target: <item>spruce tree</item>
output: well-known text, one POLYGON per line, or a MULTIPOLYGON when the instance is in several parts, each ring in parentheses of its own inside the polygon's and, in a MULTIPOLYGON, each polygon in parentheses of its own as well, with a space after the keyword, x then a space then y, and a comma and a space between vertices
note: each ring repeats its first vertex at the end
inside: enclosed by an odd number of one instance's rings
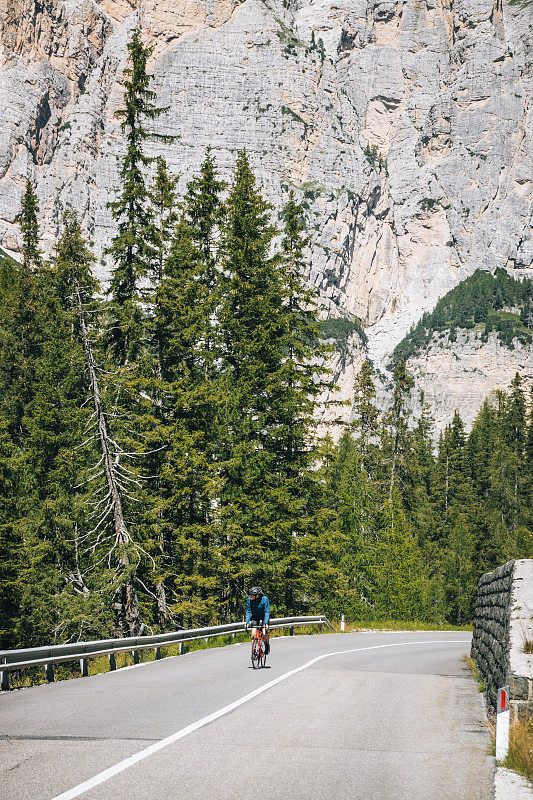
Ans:
POLYGON ((120 170, 121 187, 119 197, 108 205, 118 226, 118 232, 107 252, 112 258, 114 265, 109 291, 111 298, 110 324, 106 340, 117 364, 122 365, 135 360, 138 356, 141 345, 143 324, 138 295, 139 281, 149 274, 158 258, 159 237, 154 235, 153 213, 150 203, 150 192, 146 182, 146 172, 153 159, 145 154, 144 146, 148 139, 169 140, 169 138, 148 130, 145 120, 154 120, 167 109, 154 105, 155 92, 149 88, 151 77, 145 70, 151 50, 143 46, 137 28, 127 46, 131 64, 125 71, 124 108, 118 110, 115 115, 121 122, 121 129, 126 139, 126 150, 120 170))
POLYGON ((378 429, 378 420, 379 412, 375 405, 376 391, 374 380, 374 371, 370 361, 366 358, 355 378, 354 389, 354 409, 355 413, 352 425, 358 443, 361 456, 361 465, 367 472, 371 469, 373 447, 378 429))
POLYGON ((15 631, 20 611, 23 587, 21 580, 22 564, 22 539, 16 522, 19 517, 18 500, 19 473, 14 445, 8 432, 5 419, 0 418, 0 649, 11 649, 20 643, 16 637, 15 631))
POLYGON ((167 558, 162 587, 172 599, 172 610, 183 624, 200 624, 214 621, 218 612, 222 591, 220 577, 216 506, 219 453, 219 409, 217 308, 220 300, 220 275, 215 262, 217 230, 221 212, 220 193, 224 185, 217 177, 213 159, 208 150, 199 175, 189 182, 177 228, 155 297, 155 327, 161 351, 161 419, 167 445, 161 471, 161 547, 167 558))
POLYGON ((292 192, 282 211, 283 229, 280 274, 282 301, 280 312, 281 336, 277 341, 280 357, 278 375, 272 374, 271 393, 271 415, 273 422, 270 447, 276 458, 276 467, 280 480, 279 498, 284 497, 284 524, 280 519, 279 530, 284 525, 287 568, 285 574, 285 606, 289 609, 296 608, 303 588, 300 580, 295 586, 295 576, 307 573, 311 582, 317 578, 323 567, 320 551, 324 544, 321 534, 321 520, 313 511, 309 502, 314 486, 311 469, 316 412, 322 392, 331 388, 328 369, 323 365, 331 351, 320 341, 317 315, 316 292, 305 283, 303 276, 305 268, 304 250, 308 243, 306 234, 303 208, 295 200, 292 192))
POLYGON ((169 175, 166 160, 159 155, 156 160, 156 172, 150 194, 150 198, 153 211, 153 240, 154 254, 152 270, 150 275, 152 286, 156 286, 162 280, 164 264, 167 257, 174 230, 178 217, 176 186, 179 178, 169 175))
POLYGON ((309 449, 307 438, 316 395, 320 388, 314 379, 320 380, 320 370, 311 363, 312 343, 317 331, 316 319, 308 305, 311 298, 304 288, 299 274, 304 243, 301 209, 291 200, 285 211, 285 228, 282 254, 273 251, 273 240, 277 233, 270 221, 269 208, 257 190, 246 155, 243 151, 239 156, 227 203, 222 242, 222 266, 225 275, 224 296, 220 313, 227 430, 221 506, 223 528, 228 542, 226 552, 231 578, 230 592, 235 609, 240 606, 239 595, 250 581, 265 583, 273 596, 287 608, 295 606, 302 592, 304 572, 301 565, 312 561, 313 543, 305 533, 310 530, 305 487, 309 449))
POLYGON ((22 235, 22 243, 23 265, 27 270, 35 270, 41 267, 43 262, 42 255, 39 245, 39 234, 38 215, 39 211, 38 202, 33 186, 28 178, 22 201, 22 210, 19 218, 22 235))
POLYGON ((259 194, 244 151, 238 157, 233 181, 226 204, 226 214, 222 242, 222 267, 225 274, 223 302, 220 311, 224 381, 225 428, 223 478, 224 484, 221 497, 221 509, 223 530, 227 543, 225 555, 228 563, 228 590, 231 614, 240 609, 248 582, 266 583, 271 593, 280 561, 276 534, 271 531, 262 513, 271 510, 266 496, 272 457, 264 446, 269 408, 268 390, 270 377, 279 367, 279 351, 273 344, 281 333, 278 313, 283 298, 278 277, 279 257, 271 254, 272 242, 277 232, 270 222, 268 205, 259 194))
POLYGON ((398 487, 403 498, 408 504, 411 499, 412 477, 408 469, 410 443, 409 426, 410 409, 408 403, 411 391, 414 385, 413 379, 406 367, 405 362, 402 358, 396 365, 393 373, 394 383, 392 405, 389 413, 386 418, 388 429, 384 442, 389 452, 389 508, 393 514, 397 504, 393 502, 394 486, 398 487))
POLYGON ((213 583, 216 565, 216 552, 212 549, 214 487, 216 483, 215 467, 212 458, 216 434, 216 422, 213 417, 213 404, 216 399, 207 388, 215 389, 212 381, 206 382, 206 362, 204 350, 204 334, 209 322, 205 315, 205 293, 200 278, 203 268, 201 254, 194 245, 190 228, 182 217, 179 224, 156 298, 157 319, 162 335, 163 418, 168 428, 168 445, 161 476, 162 508, 162 545, 165 552, 171 553, 172 569, 164 578, 167 587, 173 582, 174 609, 184 625, 211 621, 215 613, 217 596, 216 587, 213 583))

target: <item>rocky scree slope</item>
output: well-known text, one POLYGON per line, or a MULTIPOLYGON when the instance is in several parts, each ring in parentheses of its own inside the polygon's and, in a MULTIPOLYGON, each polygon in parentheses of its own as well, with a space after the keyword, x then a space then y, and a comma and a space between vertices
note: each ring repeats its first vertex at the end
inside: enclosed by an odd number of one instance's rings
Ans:
MULTIPOLYGON (((161 0, 141 3, 123 0, 0 0, 0 94, 4 111, 0 123, 0 246, 15 255, 20 245, 15 220, 26 177, 36 180, 47 246, 51 248, 64 207, 70 203, 77 209, 99 255, 99 277, 106 279, 110 268, 101 254, 114 230, 106 202, 113 197, 123 145, 114 112, 121 102, 127 40, 134 26, 140 25, 144 40, 155 47, 151 65, 159 104, 170 108, 156 123, 158 131, 179 136, 174 145, 158 146, 183 185, 198 167, 208 144, 213 146, 220 170, 228 176, 238 149, 246 146, 252 165, 270 198, 278 208, 293 187, 305 205, 311 237, 308 279, 318 288, 325 314, 360 318, 366 327, 369 354, 380 368, 409 327, 446 292, 476 269, 504 267, 519 275, 532 274, 533 242, 530 237, 533 189, 532 116, 533 14, 504 5, 498 0, 193 0, 161 0)), ((352 378, 366 352, 356 335, 334 365, 343 396, 351 394, 352 378)), ((473 359, 481 363, 487 356, 480 349, 473 359)))

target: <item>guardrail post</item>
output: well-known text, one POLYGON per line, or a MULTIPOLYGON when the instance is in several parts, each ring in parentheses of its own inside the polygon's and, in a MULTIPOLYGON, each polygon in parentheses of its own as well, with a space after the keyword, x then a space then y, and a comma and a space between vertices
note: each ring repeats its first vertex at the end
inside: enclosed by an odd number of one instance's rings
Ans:
POLYGON ((82 658, 81 660, 80 658, 80 663, 81 677, 88 677, 88 659, 84 658, 82 658))
POLYGON ((9 689, 9 671, 7 670, 4 670, 0 671, 0 688, 4 691, 10 690, 9 689))
POLYGON ((54 672, 54 667, 52 663, 46 663, 45 666, 46 677, 48 682, 54 682, 55 677, 54 672))
POLYGON ((294 635, 294 626, 290 626, 289 631, 289 635, 292 636, 294 635))
POLYGON ((155 658, 156 660, 160 660, 162 658, 161 649, 160 647, 156 647, 155 650, 155 658))
POLYGON ((109 657, 109 662, 110 670, 112 671, 116 670, 116 661, 115 654, 110 652, 109 657))
POLYGON ((132 654, 133 654, 133 658, 134 664, 139 664, 140 659, 139 656, 139 652, 138 650, 134 650, 132 654))

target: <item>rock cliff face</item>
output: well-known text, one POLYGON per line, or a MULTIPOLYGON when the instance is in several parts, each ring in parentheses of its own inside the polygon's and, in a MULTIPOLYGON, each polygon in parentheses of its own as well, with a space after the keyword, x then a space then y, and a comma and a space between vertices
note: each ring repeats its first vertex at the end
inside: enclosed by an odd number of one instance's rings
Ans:
MULTIPOLYGON (((418 389, 424 391, 424 398, 430 407, 438 432, 451 420, 457 408, 465 424, 469 428, 485 399, 498 390, 508 390, 512 380, 517 372, 521 375, 526 392, 533 388, 533 347, 514 340, 512 350, 499 341, 496 333, 490 334, 486 343, 469 330, 458 330, 456 342, 451 343, 447 334, 434 337, 428 348, 421 354, 408 359, 407 365, 414 378, 418 389)), ((419 412, 419 404, 414 410, 419 412)))
MULTIPOLYGON (((533 14, 501 5, 501 0, 257 0, 41 0, 0 0, 0 94, 5 112, 0 120, 0 246, 16 254, 19 236, 14 222, 26 176, 36 180, 47 242, 51 247, 64 206, 76 206, 100 256, 113 231, 106 203, 113 195, 123 145, 113 114, 121 101, 127 39, 133 27, 140 24, 145 41, 155 46, 151 62, 159 104, 170 108, 156 123, 159 131, 180 136, 173 145, 158 147, 184 185, 211 144, 222 172, 229 175, 238 149, 246 146, 253 166, 269 197, 278 206, 293 187, 306 205, 312 239, 308 278, 316 285, 328 314, 357 314, 367 327, 370 355, 379 366, 415 320, 443 294, 478 267, 489 269, 502 266, 524 275, 532 267, 531 212, 533 195, 532 116, 533 14)), ((339 380, 349 394, 350 364, 339 371, 339 380)), ((104 259, 99 262, 100 278, 109 274, 104 259)))

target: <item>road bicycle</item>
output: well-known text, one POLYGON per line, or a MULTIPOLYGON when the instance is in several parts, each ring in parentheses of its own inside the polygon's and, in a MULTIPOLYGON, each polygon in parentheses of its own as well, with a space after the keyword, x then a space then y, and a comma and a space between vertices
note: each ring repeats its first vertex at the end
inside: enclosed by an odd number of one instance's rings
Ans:
POLYGON ((260 667, 265 667, 266 663, 266 649, 262 626, 258 626, 252 635, 251 656, 252 666, 254 670, 260 667))

